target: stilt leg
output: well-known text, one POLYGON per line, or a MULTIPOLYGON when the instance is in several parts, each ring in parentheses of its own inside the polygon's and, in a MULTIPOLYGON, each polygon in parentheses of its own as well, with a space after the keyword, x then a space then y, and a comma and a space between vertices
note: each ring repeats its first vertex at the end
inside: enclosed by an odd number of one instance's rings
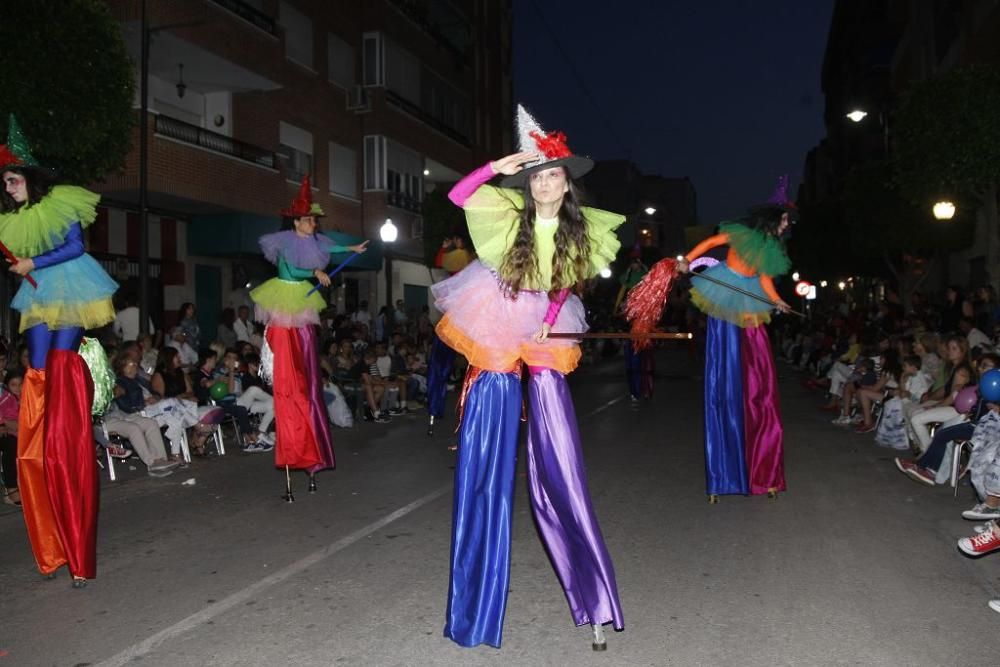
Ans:
POLYGON ((592 649, 595 651, 606 651, 607 647, 605 634, 602 625, 596 624, 592 624, 592 649))
POLYGON ((309 475, 309 482, 308 493, 312 494, 317 492, 317 488, 315 476, 315 472, 309 475))
POLYGON ((434 432, 434 425, 435 419, 434 415, 430 415, 429 420, 427 431, 427 436, 433 436, 434 432))
POLYGON ((290 503, 294 502, 294 497, 291 486, 290 471, 289 466, 287 465, 285 466, 286 478, 286 492, 283 498, 286 502, 290 503))
POLYGON ((719 496, 716 494, 711 494, 708 496, 708 500, 709 504, 718 504, 719 500, 719 496))

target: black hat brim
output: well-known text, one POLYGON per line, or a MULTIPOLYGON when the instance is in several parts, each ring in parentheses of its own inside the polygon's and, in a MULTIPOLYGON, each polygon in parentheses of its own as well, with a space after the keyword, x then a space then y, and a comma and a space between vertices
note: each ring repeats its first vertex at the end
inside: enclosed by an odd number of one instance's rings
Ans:
POLYGON ((552 160, 530 166, 515 174, 503 178, 500 182, 501 187, 523 187, 528 176, 535 172, 553 168, 559 166, 563 166, 574 180, 579 178, 592 170, 594 163, 592 159, 581 156, 569 156, 569 157, 552 160))

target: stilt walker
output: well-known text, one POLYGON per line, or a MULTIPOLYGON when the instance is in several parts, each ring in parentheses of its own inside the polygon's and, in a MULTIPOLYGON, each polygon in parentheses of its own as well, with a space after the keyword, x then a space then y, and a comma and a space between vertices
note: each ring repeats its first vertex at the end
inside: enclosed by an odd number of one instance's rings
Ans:
MULTIPOLYGON (((435 420, 443 417, 448 381, 453 369, 455 352, 436 336, 433 340, 428 365, 427 392, 427 407, 429 414, 427 435, 433 435, 435 420)), ((442 244, 435 259, 435 267, 444 269, 451 276, 460 271, 472 261, 472 254, 466 248, 462 234, 452 233, 442 244)))
MULTIPOLYGON (((625 372, 631 400, 633 404, 638 403, 640 398, 651 399, 653 391, 654 357, 651 346, 645 345, 638 349, 632 340, 625 340, 623 347, 623 352, 625 363, 625 372)), ((614 312, 618 313, 626 294, 634 288, 648 272, 648 268, 642 263, 640 247, 637 243, 630 253, 630 265, 621 277, 621 287, 615 301, 614 312)))
POLYGON ((469 230, 479 258, 455 276, 432 287, 437 307, 445 314, 436 327, 440 339, 469 360, 455 480, 450 580, 444 635, 462 646, 500 645, 509 583, 511 524, 516 450, 522 409, 521 380, 523 365, 529 368, 528 476, 533 515, 568 601, 575 625, 592 625, 594 650, 606 649, 603 625, 609 623, 621 631, 623 622, 613 568, 591 503, 574 409, 564 375, 575 369, 581 355, 576 340, 547 338, 550 332, 582 332, 587 329, 582 302, 570 290, 611 263, 620 245, 613 231, 624 221, 623 216, 579 206, 574 180, 593 167, 589 159, 572 155, 561 132, 545 133, 522 107, 517 108, 520 152, 487 164, 463 178, 449 194, 452 201, 465 209, 469 230), (505 176, 500 185, 523 187, 527 193, 486 185, 497 173, 505 176))
POLYGON ((275 466, 285 469, 286 485, 285 501, 293 503, 290 469, 304 469, 309 475, 309 493, 316 492, 315 476, 318 471, 336 467, 322 389, 322 381, 318 358, 319 343, 316 329, 320 322, 319 313, 326 305, 320 294, 312 292, 314 277, 322 286, 329 286, 332 280, 324 271, 333 253, 364 252, 368 243, 345 247, 337 245, 328 237, 317 233, 318 219, 325 215, 320 206, 313 203, 309 179, 306 175, 291 207, 280 212, 283 218, 282 231, 262 236, 259 241, 266 259, 277 266, 278 275, 252 290, 250 294, 255 303, 256 320, 267 324, 265 339, 273 357, 271 374, 275 407, 276 440, 275 447, 275 466))
POLYGON ((10 270, 25 278, 10 305, 20 313, 20 329, 27 340, 30 366, 24 376, 18 434, 18 477, 26 526, 38 569, 45 576, 51 576, 63 565, 67 565, 77 589, 96 576, 96 537, 98 502, 98 475, 93 449, 91 414, 94 386, 90 373, 78 351, 84 330, 101 326, 115 319, 111 298, 118 286, 91 256, 84 252, 82 229, 95 221, 99 195, 76 186, 56 185, 54 173, 37 165, 16 122, 11 115, 7 145, 0 146, 0 169, 5 187, 0 202, 0 240, 7 251, 10 270))
MULTIPOLYGON (((795 214, 794 204, 787 199, 787 177, 783 177, 769 202, 751 209, 747 220, 720 224, 720 233, 701 242, 675 266, 686 273, 689 263, 714 247, 729 246, 726 260, 692 276, 691 301, 708 316, 704 397, 706 483, 709 502, 717 502, 721 494, 767 494, 773 498, 786 488, 783 463, 783 433, 773 356, 765 326, 772 310, 791 311, 775 290, 772 278, 788 271, 790 263, 780 239, 795 214)), ((673 271, 674 261, 669 259, 656 264, 648 277, 630 296, 630 303, 644 301, 643 290, 657 291, 652 286, 673 271)))

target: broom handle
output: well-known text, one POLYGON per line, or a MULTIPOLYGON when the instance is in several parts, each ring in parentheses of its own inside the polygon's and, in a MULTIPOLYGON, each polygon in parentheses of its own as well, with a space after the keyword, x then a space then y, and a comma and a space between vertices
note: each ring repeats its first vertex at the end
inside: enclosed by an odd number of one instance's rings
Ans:
MULTIPOLYGON (((724 281, 705 275, 691 272, 692 278, 696 277, 728 288, 742 294, 767 304, 778 309, 778 304, 764 297, 736 286, 724 281)), ((799 311, 789 308, 788 312, 803 318, 807 317, 805 314, 799 311)))

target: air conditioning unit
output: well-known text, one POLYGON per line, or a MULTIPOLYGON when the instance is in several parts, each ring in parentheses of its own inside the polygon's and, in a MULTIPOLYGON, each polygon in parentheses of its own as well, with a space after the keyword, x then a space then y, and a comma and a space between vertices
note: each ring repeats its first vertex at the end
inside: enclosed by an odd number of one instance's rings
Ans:
POLYGON ((347 110, 362 113, 370 111, 370 101, 367 89, 360 85, 356 85, 347 92, 347 110))

